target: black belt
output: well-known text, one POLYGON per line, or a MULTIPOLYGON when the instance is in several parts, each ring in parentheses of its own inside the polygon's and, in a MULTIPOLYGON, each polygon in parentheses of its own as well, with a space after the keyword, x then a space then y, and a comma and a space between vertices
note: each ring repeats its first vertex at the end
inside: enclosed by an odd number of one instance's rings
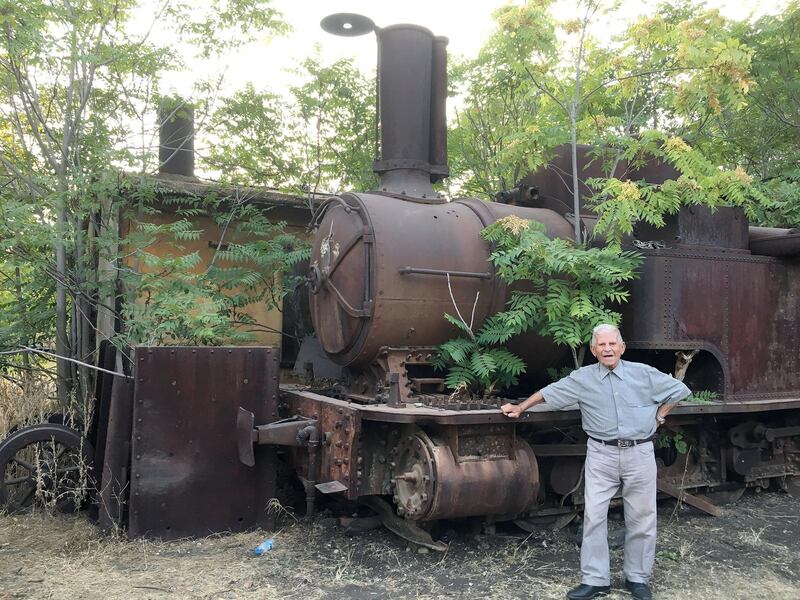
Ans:
POLYGON ((649 437, 644 439, 634 440, 618 439, 608 440, 604 440, 596 438, 589 436, 589 438, 597 442, 607 445, 616 446, 621 448, 625 448, 634 446, 645 443, 650 442, 654 439, 655 435, 649 437))

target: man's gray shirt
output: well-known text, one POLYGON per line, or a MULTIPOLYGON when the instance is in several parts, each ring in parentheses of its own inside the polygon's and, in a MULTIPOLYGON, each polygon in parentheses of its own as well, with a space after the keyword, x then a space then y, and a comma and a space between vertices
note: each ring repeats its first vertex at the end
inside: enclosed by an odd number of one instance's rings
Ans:
POLYGON ((651 436, 657 430, 656 413, 660 404, 677 402, 685 398, 691 393, 688 387, 671 376, 645 364, 620 360, 613 372, 599 363, 580 368, 560 380, 545 387, 541 391, 547 405, 555 409, 560 409, 577 403, 581 410, 583 430, 591 437, 604 440, 619 439, 643 439, 651 436))

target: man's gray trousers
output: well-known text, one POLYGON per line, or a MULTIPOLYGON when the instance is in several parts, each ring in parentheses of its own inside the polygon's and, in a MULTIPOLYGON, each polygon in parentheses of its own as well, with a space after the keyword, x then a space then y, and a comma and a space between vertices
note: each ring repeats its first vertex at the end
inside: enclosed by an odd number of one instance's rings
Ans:
POLYGON ((656 512, 656 482, 657 476, 653 443, 648 442, 625 448, 600 443, 590 438, 587 444, 587 456, 585 466, 585 506, 581 555, 582 583, 595 586, 610 586, 610 575, 607 518, 610 501, 622 484, 625 524, 624 574, 627 580, 633 582, 648 583, 653 567, 655 556, 657 517, 656 512))

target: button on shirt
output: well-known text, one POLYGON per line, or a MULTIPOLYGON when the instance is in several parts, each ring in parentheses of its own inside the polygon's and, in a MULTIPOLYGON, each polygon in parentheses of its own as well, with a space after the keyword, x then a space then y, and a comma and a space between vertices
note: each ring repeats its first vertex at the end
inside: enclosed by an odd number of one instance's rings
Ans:
POLYGON ((610 370, 599 363, 580 368, 560 380, 540 390, 547 405, 555 409, 560 409, 577 403, 581 411, 583 429, 591 437, 605 440, 618 439, 643 439, 651 436, 657 430, 656 413, 660 404, 677 402, 685 398, 691 393, 688 387, 671 376, 645 364, 620 360, 615 369, 610 370))

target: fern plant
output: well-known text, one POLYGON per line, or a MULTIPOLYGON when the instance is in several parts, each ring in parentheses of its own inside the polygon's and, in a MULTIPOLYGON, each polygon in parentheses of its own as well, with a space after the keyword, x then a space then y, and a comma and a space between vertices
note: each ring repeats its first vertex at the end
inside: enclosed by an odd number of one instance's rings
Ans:
POLYGON ((661 449, 673 446, 679 454, 688 454, 690 447, 690 443, 685 438, 683 432, 679 431, 672 431, 668 430, 662 432, 657 435, 654 441, 656 447, 661 449))
POLYGON ((715 392, 707 390, 699 390, 691 393, 686 399, 687 402, 698 404, 713 404, 717 401, 719 394, 715 392))
POLYGON ((445 380, 445 385, 452 390, 489 398, 495 390, 507 388, 517 383, 519 375, 525 371, 525 364, 518 356, 491 342, 484 327, 473 333, 469 326, 459 318, 446 314, 444 318, 463 331, 468 336, 450 340, 439 347, 439 353, 433 364, 439 370, 449 368, 445 380))
POLYGON ((490 257, 498 275, 509 284, 524 282, 524 288, 513 291, 505 310, 489 317, 476 333, 463 319, 448 314, 444 317, 468 336, 451 340, 441 346, 437 367, 449 369, 445 381, 447 387, 486 395, 516 383, 518 376, 525 371, 524 362, 517 356, 501 347, 513 337, 530 330, 553 339, 556 343, 570 348, 576 367, 580 366, 593 327, 599 323, 620 323, 620 314, 608 308, 608 304, 625 302, 629 296, 622 284, 634 277, 641 256, 633 252, 622 252, 615 248, 589 248, 576 245, 571 240, 551 239, 546 235, 544 225, 509 215, 484 229, 481 236, 495 247, 490 257))

